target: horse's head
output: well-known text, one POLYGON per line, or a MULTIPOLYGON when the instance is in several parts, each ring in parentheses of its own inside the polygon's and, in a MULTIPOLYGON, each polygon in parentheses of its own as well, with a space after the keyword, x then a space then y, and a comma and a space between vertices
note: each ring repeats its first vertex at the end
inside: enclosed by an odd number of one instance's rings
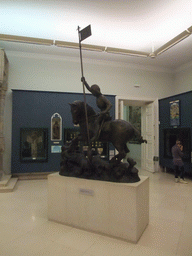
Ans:
MULTIPOLYGON (((76 100, 76 101, 72 102, 74 103, 69 103, 70 107, 71 105, 71 110, 73 121, 74 124, 76 125, 83 121, 85 122, 86 119, 85 114, 85 106, 83 101, 76 100)), ((91 116, 95 115, 96 114, 94 110, 87 104, 86 103, 87 113, 88 117, 91 116)))
POLYGON ((80 118, 81 120, 81 116, 80 114, 82 110, 81 103, 81 101, 74 101, 73 103, 69 103, 70 107, 71 105, 71 110, 73 121, 73 122, 75 125, 79 124, 80 118))

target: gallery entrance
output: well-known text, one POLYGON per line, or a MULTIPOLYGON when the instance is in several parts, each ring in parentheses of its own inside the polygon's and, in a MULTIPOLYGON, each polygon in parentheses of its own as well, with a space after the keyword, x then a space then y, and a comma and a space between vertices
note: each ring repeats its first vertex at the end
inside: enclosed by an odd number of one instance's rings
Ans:
POLYGON ((140 108, 140 122, 141 134, 143 138, 147 140, 147 144, 134 144, 134 142, 129 145, 128 146, 130 150, 129 156, 136 160, 138 164, 138 168, 148 171, 153 172, 158 171, 159 161, 158 163, 159 149, 159 138, 158 119, 159 121, 158 114, 158 99, 140 98, 133 98, 116 96, 115 114, 116 118, 125 119, 123 120, 129 121, 127 117, 130 116, 126 113, 128 113, 131 107, 135 107, 140 108))

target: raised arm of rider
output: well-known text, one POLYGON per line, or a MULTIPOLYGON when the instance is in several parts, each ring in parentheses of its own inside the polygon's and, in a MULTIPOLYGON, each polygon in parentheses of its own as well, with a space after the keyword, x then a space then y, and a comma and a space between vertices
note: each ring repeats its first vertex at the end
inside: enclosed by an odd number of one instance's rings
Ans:
POLYGON ((85 77, 82 77, 81 80, 88 90, 91 92, 91 89, 87 82, 86 83, 85 77))

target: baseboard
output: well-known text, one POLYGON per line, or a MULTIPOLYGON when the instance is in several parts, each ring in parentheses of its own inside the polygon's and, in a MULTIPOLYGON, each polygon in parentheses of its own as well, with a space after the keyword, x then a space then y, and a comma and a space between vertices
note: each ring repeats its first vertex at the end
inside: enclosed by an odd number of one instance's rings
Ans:
POLYGON ((15 177, 19 179, 20 180, 30 180, 43 179, 47 179, 47 176, 52 173, 55 173, 53 172, 47 172, 41 173, 37 173, 33 172, 35 173, 16 173, 12 174, 12 177, 15 177))

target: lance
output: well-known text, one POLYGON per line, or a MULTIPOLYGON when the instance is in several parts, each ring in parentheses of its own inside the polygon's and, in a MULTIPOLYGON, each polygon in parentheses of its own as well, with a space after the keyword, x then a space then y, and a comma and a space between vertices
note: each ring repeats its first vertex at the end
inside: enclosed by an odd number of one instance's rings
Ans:
MULTIPOLYGON (((84 77, 83 70, 82 52, 81 42, 88 37, 91 36, 91 27, 90 25, 85 28, 81 30, 80 29, 79 25, 78 27, 78 31, 79 43, 80 55, 81 71, 81 77, 84 77)), ((90 149, 91 145, 89 132, 88 125, 88 117, 87 112, 86 99, 85 90, 85 86, 82 80, 83 91, 84 99, 85 116, 86 120, 87 135, 88 145, 90 149)))

